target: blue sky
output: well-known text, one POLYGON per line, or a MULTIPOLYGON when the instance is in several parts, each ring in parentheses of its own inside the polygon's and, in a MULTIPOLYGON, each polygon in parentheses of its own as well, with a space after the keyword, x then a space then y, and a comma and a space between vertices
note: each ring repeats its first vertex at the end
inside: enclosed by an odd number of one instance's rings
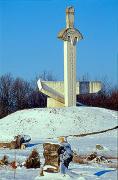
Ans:
POLYGON ((57 38, 58 32, 65 27, 65 11, 66 7, 72 5, 75 9, 75 27, 78 28, 83 35, 84 39, 78 43, 77 48, 77 77, 81 77, 88 72, 91 80, 98 79, 107 76, 111 83, 116 84, 117 80, 118 37, 118 0, 0 0, 0 75, 10 72, 15 76, 19 76, 29 80, 34 78, 37 75, 44 71, 44 70, 52 72, 59 80, 63 80, 63 42, 57 38))

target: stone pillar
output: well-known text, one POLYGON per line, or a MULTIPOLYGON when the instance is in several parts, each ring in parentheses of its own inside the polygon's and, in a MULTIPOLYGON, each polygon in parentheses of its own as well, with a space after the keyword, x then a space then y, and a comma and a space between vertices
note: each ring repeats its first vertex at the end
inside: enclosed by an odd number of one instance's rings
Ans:
POLYGON ((74 8, 72 7, 68 7, 70 8, 66 8, 66 28, 73 28, 74 26, 74 8))
POLYGON ((76 104, 76 46, 71 43, 72 42, 64 41, 64 92, 65 102, 65 106, 75 106, 76 104))
MULTIPOLYGON (((65 102, 65 106, 75 106, 76 104, 76 48, 75 44, 76 44, 74 37, 75 39, 75 37, 71 35, 73 34, 69 34, 68 41, 64 41, 64 90, 65 102)), ((66 9, 66 28, 73 28, 74 26, 74 8, 72 7, 66 9)))
POLYGON ((58 37, 59 38, 64 41, 64 90, 65 106, 76 106, 76 42, 81 39, 82 39, 82 35, 81 34, 78 30, 74 28, 74 8, 72 7, 70 7, 66 9, 66 28, 59 32, 58 37))

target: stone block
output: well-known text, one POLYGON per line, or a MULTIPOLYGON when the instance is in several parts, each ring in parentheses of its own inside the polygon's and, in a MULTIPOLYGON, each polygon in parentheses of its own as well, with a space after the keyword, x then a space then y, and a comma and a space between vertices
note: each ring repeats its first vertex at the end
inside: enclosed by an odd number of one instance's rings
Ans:
POLYGON ((56 167, 57 167, 58 170, 59 164, 58 150, 60 146, 59 144, 45 143, 44 145, 43 143, 44 153, 43 153, 45 160, 45 162, 44 167, 46 165, 50 165, 56 167))

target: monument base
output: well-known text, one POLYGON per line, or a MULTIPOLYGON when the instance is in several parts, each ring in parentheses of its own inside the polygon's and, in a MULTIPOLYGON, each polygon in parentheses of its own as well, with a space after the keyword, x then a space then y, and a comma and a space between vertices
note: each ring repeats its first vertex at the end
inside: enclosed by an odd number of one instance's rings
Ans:
POLYGON ((55 99, 48 97, 47 100, 47 107, 55 107, 53 108, 58 107, 64 107, 65 105, 64 104, 60 102, 55 100, 55 99))

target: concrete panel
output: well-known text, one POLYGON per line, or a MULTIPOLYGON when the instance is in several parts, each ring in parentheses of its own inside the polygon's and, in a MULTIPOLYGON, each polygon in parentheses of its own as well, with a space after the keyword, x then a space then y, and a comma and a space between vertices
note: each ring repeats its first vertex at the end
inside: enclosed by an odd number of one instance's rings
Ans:
MULTIPOLYGON (((88 93, 96 93, 101 90, 102 86, 102 83, 99 81, 77 81, 76 84, 76 94, 82 94, 82 92, 86 92, 83 94, 88 93), (86 90, 82 90, 82 86, 84 87, 85 85, 86 90)), ((64 82, 62 81, 42 81, 42 82, 56 91, 63 95, 64 95, 64 82)))
POLYGON ((88 94, 89 92, 89 81, 83 82, 85 81, 81 81, 79 84, 79 89, 80 89, 79 93, 82 94, 88 94))
POLYGON ((102 85, 101 82, 97 81, 93 81, 89 82, 89 93, 96 93, 102 89, 102 85))
POLYGON ((60 92, 55 90, 55 89, 48 85, 44 82, 43 82, 39 79, 37 83, 38 85, 39 91, 40 91, 44 94, 54 99, 59 102, 64 103, 64 97, 60 92))
POLYGON ((63 95, 64 95, 64 85, 63 81, 42 81, 43 84, 45 84, 53 89, 59 93, 63 95))
MULTIPOLYGON (((38 86, 40 91, 50 97, 47 98, 47 107, 62 107, 67 106, 64 103, 64 84, 61 80, 60 82, 56 81, 55 82, 51 81, 42 81, 42 83, 39 79, 38 84, 38 86)), ((85 81, 79 82, 79 80, 76 84, 76 93, 75 93, 76 95, 79 94, 96 93, 101 90, 102 87, 101 82, 97 81, 85 81)), ((70 95, 71 97, 71 94, 70 95)))
POLYGON ((47 107, 64 107, 65 106, 64 103, 62 103, 58 101, 54 100, 56 99, 50 98, 48 96, 47 101, 47 107))

